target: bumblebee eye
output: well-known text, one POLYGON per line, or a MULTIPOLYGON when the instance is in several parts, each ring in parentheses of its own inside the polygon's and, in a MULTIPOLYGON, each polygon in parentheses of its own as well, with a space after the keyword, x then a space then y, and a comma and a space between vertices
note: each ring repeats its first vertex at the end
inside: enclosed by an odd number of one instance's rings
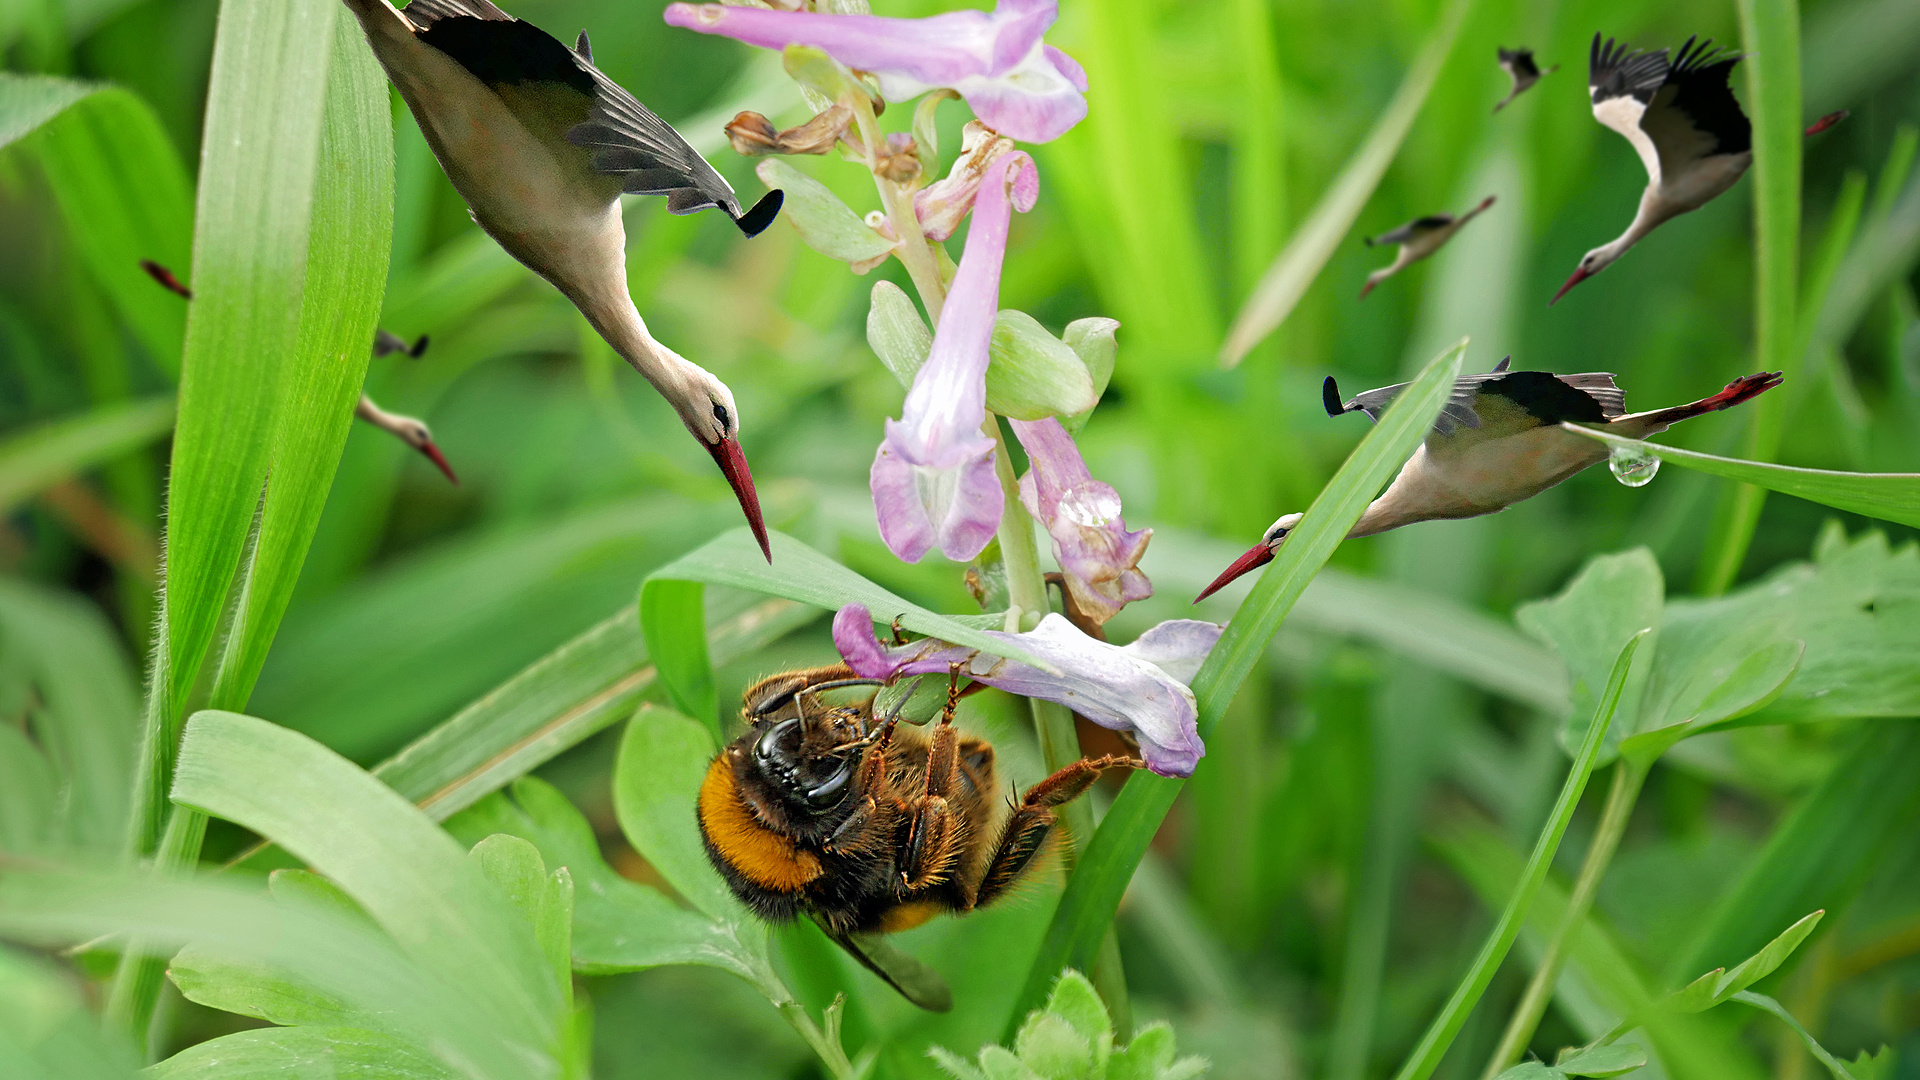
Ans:
POLYGON ((822 809, 832 805, 842 797, 849 783, 853 770, 853 762, 846 759, 828 779, 803 793, 802 798, 811 808, 822 809))

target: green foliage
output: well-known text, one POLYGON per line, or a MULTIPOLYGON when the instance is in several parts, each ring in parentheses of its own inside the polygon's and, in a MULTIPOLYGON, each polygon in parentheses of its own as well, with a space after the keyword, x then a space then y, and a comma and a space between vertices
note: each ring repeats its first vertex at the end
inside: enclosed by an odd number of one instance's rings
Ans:
POLYGON ((1184 1080, 1205 1075, 1210 1067, 1204 1058, 1192 1056, 1176 1059, 1173 1027, 1161 1021, 1138 1032, 1124 1045, 1118 1045, 1109 1013, 1090 982, 1076 970, 1062 970, 1043 1006, 1029 1013, 1008 1047, 991 1044, 980 1049, 975 1064, 938 1045, 929 1049, 928 1054, 953 1080, 1184 1080))
POLYGON ((1577 1051, 1551 1066, 1540 1062, 1527 1062, 1500 1073, 1497 1080, 1562 1080, 1567 1077, 1610 1077, 1632 1072, 1647 1064, 1647 1056, 1642 1048, 1617 1044, 1577 1051))

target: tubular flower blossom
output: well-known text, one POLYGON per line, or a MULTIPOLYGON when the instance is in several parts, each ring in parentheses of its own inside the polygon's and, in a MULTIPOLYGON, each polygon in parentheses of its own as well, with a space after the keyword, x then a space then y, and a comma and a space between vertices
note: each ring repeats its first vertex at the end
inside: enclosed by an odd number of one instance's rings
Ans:
POLYGON ((1055 417, 1037 421, 1010 421, 1033 466, 1019 481, 1020 501, 1047 529, 1068 590, 1079 609, 1101 624, 1113 618, 1126 603, 1152 596, 1151 581, 1136 567, 1151 538, 1152 530, 1126 531, 1118 491, 1092 477, 1072 438, 1055 417))
POLYGON ((819 48, 846 66, 877 76, 883 96, 890 102, 906 101, 936 87, 951 88, 961 95, 984 124, 1021 142, 1046 142, 1063 135, 1087 115, 1085 72, 1074 60, 1041 40, 1058 15, 1056 0, 1001 0, 992 12, 958 11, 917 19, 772 10, 714 4, 672 3, 663 14, 669 24, 777 50, 793 44, 819 48))
POLYGON ((930 638, 894 647, 879 642, 867 607, 851 603, 838 611, 833 624, 834 643, 856 675, 887 680, 897 676, 946 673, 955 662, 969 678, 1017 695, 1056 702, 1104 727, 1134 733, 1149 769, 1164 776, 1189 777, 1206 750, 1197 730, 1197 707, 1185 680, 1191 679, 1223 630, 1219 625, 1195 620, 1161 622, 1128 646, 1114 646, 1086 636, 1059 614, 1048 614, 1033 631, 1015 634, 988 630, 988 636, 1011 643, 1058 668, 1063 674, 1053 676, 1029 665, 930 638))
POLYGON ((976 200, 975 219, 942 312, 928 359, 916 373, 898 421, 889 420, 869 475, 881 536, 893 553, 907 562, 918 562, 932 546, 958 562, 975 558, 995 534, 1005 505, 994 467, 994 441, 980 431, 985 420, 985 377, 998 302, 999 284, 1012 207, 1029 210, 1037 196, 1037 176, 1028 154, 1005 154, 991 165, 976 200))

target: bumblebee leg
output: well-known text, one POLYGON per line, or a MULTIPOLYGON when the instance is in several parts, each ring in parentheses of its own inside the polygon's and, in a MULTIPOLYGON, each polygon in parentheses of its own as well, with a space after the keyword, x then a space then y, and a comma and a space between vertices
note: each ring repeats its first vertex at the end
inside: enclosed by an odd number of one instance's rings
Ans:
POLYGON ((901 863, 902 884, 909 893, 926 887, 946 877, 958 852, 958 822, 948 802, 961 781, 958 730, 952 725, 959 698, 958 675, 961 664, 951 664, 948 700, 930 741, 923 792, 912 807, 908 840, 901 863))
POLYGON ((1098 759, 1084 759, 1070 764, 1030 788, 1010 816, 984 872, 971 906, 985 906, 1004 894, 1029 866, 1042 847, 1057 819, 1053 809, 1079 796, 1106 770, 1112 768, 1144 768, 1144 761, 1108 754, 1098 759))
MULTIPOLYGON (((865 749, 857 780, 857 790, 868 792, 880 791, 885 777, 887 752, 895 729, 896 721, 889 720, 875 734, 873 745, 865 749)), ((823 851, 836 854, 847 849, 840 846, 847 838, 857 836, 871 821, 877 812, 877 805, 872 794, 862 797, 861 805, 821 844, 823 851)))

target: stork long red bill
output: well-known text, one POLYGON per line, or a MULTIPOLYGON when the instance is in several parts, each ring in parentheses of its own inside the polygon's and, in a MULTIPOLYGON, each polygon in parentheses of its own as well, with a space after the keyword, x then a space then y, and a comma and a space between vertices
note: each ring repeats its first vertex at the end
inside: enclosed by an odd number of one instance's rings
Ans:
POLYGON ((1274 556, 1274 549, 1263 541, 1239 557, 1196 597, 1193 602, 1197 604, 1241 576, 1271 561, 1274 556))
POLYGON ((748 521, 751 530, 769 564, 771 560, 770 543, 748 463, 737 440, 729 436, 706 446, 731 486, 748 521))
POLYGON ((428 440, 417 448, 432 461, 456 487, 460 483, 455 471, 434 442, 428 440))
POLYGON ((1553 306, 1562 297, 1576 285, 1594 275, 1582 267, 1578 267, 1550 301, 1549 306, 1553 306))

